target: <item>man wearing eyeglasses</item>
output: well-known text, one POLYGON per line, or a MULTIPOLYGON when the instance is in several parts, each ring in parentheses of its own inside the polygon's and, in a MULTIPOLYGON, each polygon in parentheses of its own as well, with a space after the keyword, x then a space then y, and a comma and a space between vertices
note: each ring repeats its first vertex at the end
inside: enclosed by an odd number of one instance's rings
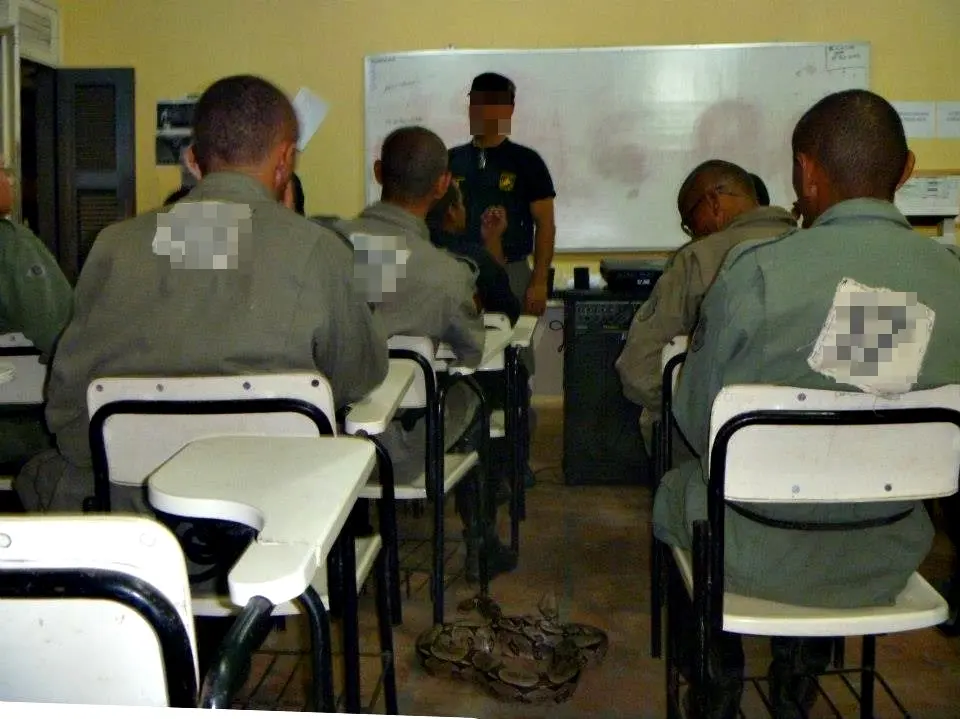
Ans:
POLYGON ((632 323, 625 346, 616 364, 627 398, 643 407, 640 424, 644 442, 649 449, 652 441, 652 427, 660 413, 661 374, 660 359, 663 348, 676 336, 689 334, 696 325, 702 300, 713 281, 728 251, 740 242, 775 237, 796 229, 796 220, 788 211, 780 207, 759 205, 753 176, 741 167, 723 160, 708 160, 693 170, 683 183, 678 194, 678 209, 681 219, 681 230, 692 239, 673 255, 650 297, 639 310, 632 323))

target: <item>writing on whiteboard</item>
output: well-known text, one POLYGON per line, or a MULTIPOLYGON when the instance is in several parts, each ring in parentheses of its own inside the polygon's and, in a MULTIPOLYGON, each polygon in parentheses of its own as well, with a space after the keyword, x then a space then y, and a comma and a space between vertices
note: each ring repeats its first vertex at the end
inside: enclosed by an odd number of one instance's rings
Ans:
POLYGON ((686 240, 676 222, 676 192, 688 171, 708 157, 727 158, 762 176, 775 203, 789 205, 794 199, 791 186, 789 148, 784 144, 802 113, 827 93, 868 85, 870 46, 838 42, 829 73, 826 68, 827 43, 750 46, 705 46, 439 52, 392 55, 390 62, 368 57, 366 67, 365 128, 367 200, 376 200, 381 194, 371 169, 386 136, 399 127, 414 124, 431 128, 450 148, 469 140, 467 91, 472 78, 484 71, 502 72, 516 83, 521 99, 512 122, 513 140, 537 151, 549 168, 557 192, 558 251, 635 251, 639 249, 674 249, 686 240), (676 81, 688 77, 699 78, 695 84, 676 81), (861 67, 836 67, 847 62, 861 67))
POLYGON ((417 86, 420 83, 415 79, 401 81, 390 83, 385 86, 383 91, 385 94, 389 92, 417 86))
POLYGON ((423 116, 406 116, 408 117, 388 118, 386 121, 386 125, 391 128, 421 125, 425 122, 423 116))
POLYGON ((863 52, 862 47, 855 44, 833 44, 826 47, 826 70, 836 70, 852 68, 864 68, 867 62, 863 52))

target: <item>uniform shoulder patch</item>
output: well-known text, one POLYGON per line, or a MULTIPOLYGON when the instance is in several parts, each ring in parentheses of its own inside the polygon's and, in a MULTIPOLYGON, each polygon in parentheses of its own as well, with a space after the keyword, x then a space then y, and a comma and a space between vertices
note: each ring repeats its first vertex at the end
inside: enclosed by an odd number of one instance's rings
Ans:
POLYGON ((40 264, 38 263, 31 266, 28 270, 28 276, 34 278, 39 278, 45 276, 46 272, 45 268, 40 264))
POLYGON ((655 291, 641 306, 638 312, 638 317, 639 321, 644 322, 648 320, 652 317, 656 310, 658 299, 657 293, 655 291))

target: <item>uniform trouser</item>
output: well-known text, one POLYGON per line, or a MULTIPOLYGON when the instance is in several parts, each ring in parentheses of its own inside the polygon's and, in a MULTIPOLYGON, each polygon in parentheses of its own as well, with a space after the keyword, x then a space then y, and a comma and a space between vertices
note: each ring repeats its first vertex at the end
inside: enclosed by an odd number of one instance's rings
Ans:
POLYGON ((31 458, 37 454, 54 446, 54 441, 47 431, 42 416, 25 416, 18 416, 0 417, 0 467, 12 469, 15 473, 31 458))
MULTIPOLYGON (((770 637, 772 660, 768 671, 769 689, 774 719, 805 719, 806 713, 816 697, 817 686, 813 677, 826 669, 831 658, 834 639, 829 638, 770 637)), ((700 719, 732 719, 739 716, 740 699, 743 691, 744 667, 744 655, 741 635, 722 632, 711 641, 712 649, 708 664, 708 686, 704 688, 699 705, 703 707, 700 719)), ((677 592, 682 606, 678 608, 684 620, 677 623, 680 634, 678 663, 682 673, 689 679, 693 676, 693 665, 696 643, 692 604, 686 592, 677 592)))
MULTIPOLYGON (((532 270, 527 259, 507 263, 506 270, 511 290, 523 307, 526 291, 532 277, 532 270)), ((532 391, 529 387, 528 377, 533 377, 535 370, 534 348, 532 346, 520 351, 520 357, 525 373, 521 378, 521 382, 525 388, 526 393, 524 400, 529 403, 532 391)), ((536 413, 532 407, 528 407, 529 431, 529 437, 533 437, 536 425, 536 413)))
MULTIPOLYGON (((520 261, 508 262, 505 267, 511 290, 520 303, 522 309, 525 299, 526 291, 532 277, 532 270, 526 258, 520 261)), ((533 376, 535 367, 533 347, 529 347, 520 353, 521 360, 529 375, 533 376)))
POLYGON ((943 527, 954 548, 954 564, 947 597, 953 615, 960 610, 960 496, 956 495, 939 500, 943 518, 943 527))
MULTIPOLYGON (((496 536, 497 492, 499 477, 496 471, 492 471, 490 456, 481 456, 482 468, 473 470, 454 490, 456 510, 463 524, 465 536, 471 541, 480 537, 482 528, 487 528, 489 538, 496 536), (484 513, 481 514, 476 504, 476 497, 474 493, 474 482, 482 482, 481 489, 484 513)), ((457 447, 462 451, 471 451, 481 446, 482 439, 479 422, 475 421, 466 432, 457 447)))
MULTIPOLYGON (((396 418, 386 433, 380 438, 393 464, 395 482, 406 483, 423 471, 426 446, 425 418, 407 412, 396 418)), ((483 449, 477 403, 471 400, 472 392, 459 382, 448 392, 444 425, 444 451, 465 452, 483 449)), ((496 513, 495 497, 499 479, 497 471, 490 471, 490 457, 481 453, 484 472, 474 471, 455 488, 456 511, 463 521, 465 531, 469 534, 479 525, 480 515, 476 512, 473 491, 475 481, 482 481, 486 507, 488 513, 484 519, 492 521, 496 513)), ((485 397, 489 399, 491 393, 485 390, 485 397)))

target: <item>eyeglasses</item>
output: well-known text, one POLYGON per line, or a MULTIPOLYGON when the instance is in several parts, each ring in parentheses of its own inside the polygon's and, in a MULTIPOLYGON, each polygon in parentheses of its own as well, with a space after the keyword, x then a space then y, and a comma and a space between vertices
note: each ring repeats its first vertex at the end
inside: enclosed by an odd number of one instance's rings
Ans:
POLYGON ((689 238, 694 238, 696 234, 691 226, 692 220, 699 206, 712 194, 723 195, 730 197, 744 197, 743 194, 730 191, 723 185, 719 185, 705 191, 703 195, 693 204, 681 218, 681 229, 689 238))

